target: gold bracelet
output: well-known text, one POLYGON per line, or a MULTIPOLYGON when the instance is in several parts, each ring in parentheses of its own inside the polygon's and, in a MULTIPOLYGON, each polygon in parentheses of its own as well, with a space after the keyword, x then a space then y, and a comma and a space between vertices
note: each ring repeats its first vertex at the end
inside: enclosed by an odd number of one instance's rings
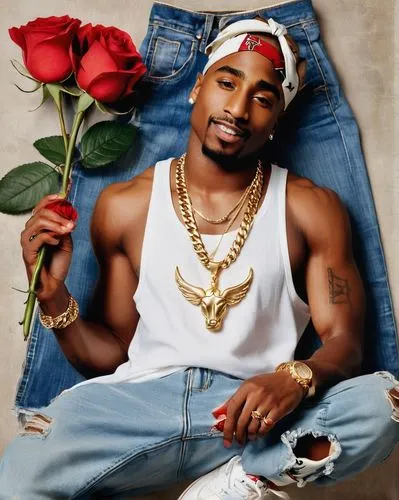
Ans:
POLYGON ((67 327, 77 319, 79 312, 79 307, 77 301, 69 294, 68 306, 65 312, 58 316, 54 317, 48 315, 44 315, 42 311, 39 312, 39 318, 41 323, 45 328, 50 329, 54 328, 57 329, 63 329, 67 327))

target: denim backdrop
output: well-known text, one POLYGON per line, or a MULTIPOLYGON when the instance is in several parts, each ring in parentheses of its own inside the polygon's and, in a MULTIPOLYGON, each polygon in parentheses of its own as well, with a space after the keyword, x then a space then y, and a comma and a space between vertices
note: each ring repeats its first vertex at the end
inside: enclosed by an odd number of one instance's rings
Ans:
MULTIPOLYGON (((281 121, 275 140, 274 161, 294 172, 310 178, 320 185, 329 187, 337 191, 348 208, 352 221, 355 253, 366 286, 368 311, 364 371, 386 369, 398 375, 399 371, 397 340, 385 264, 373 200, 361 150, 357 125, 320 39, 319 27, 310 0, 288 2, 274 8, 262 9, 236 15, 194 13, 156 3, 152 10, 147 34, 140 48, 149 72, 143 84, 140 104, 131 121, 140 129, 133 150, 111 169, 91 171, 75 170, 71 198, 80 213, 79 225, 74 235, 74 256, 67 282, 69 289, 79 302, 83 315, 88 308, 97 276, 97 268, 90 244, 89 223, 95 200, 102 189, 110 183, 127 179, 141 172, 158 160, 182 153, 185 149, 191 107, 187 101, 189 91, 206 61, 205 46, 214 39, 219 29, 236 20, 258 16, 269 17, 287 25, 290 34, 298 42, 301 54, 308 61, 306 85, 302 93, 290 107, 286 118, 281 121)), ((28 349, 24 371, 19 384, 16 403, 17 408, 31 409, 45 405, 62 390, 83 379, 70 365, 59 349, 56 340, 35 321, 28 349)), ((299 347, 304 355, 318 344, 315 335, 309 330, 299 347)))

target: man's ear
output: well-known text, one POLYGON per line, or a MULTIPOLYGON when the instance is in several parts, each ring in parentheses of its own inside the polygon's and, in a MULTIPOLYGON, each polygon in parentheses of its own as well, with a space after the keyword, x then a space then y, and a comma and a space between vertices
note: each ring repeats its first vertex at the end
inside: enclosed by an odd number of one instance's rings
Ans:
POLYGON ((199 92, 201 88, 204 77, 205 76, 200 73, 198 73, 197 76, 197 78, 194 86, 190 93, 190 98, 195 102, 197 98, 199 92))

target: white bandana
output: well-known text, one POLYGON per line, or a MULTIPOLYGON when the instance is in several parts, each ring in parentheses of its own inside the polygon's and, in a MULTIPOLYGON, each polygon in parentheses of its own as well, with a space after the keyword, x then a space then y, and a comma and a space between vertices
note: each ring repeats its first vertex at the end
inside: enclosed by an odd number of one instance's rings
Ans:
POLYGON ((278 39, 285 62, 285 78, 282 83, 282 87, 284 98, 285 110, 298 92, 299 82, 299 78, 296 69, 296 59, 284 35, 287 33, 286 27, 276 22, 271 18, 266 22, 260 21, 255 19, 239 21, 231 24, 221 31, 213 42, 206 47, 206 52, 210 57, 203 71, 204 75, 212 65, 221 59, 234 53, 239 52, 241 44, 247 35, 251 33, 267 33, 273 35, 278 39))

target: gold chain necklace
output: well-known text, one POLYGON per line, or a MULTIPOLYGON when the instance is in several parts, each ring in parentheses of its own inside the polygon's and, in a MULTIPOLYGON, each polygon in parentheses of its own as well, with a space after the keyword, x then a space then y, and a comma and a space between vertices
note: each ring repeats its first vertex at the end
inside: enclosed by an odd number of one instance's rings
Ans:
POLYGON ((227 307, 238 304, 246 296, 253 279, 253 269, 250 268, 247 278, 241 283, 226 289, 222 292, 218 287, 219 276, 221 271, 228 268, 238 257, 251 229, 261 199, 263 186, 263 169, 259 159, 255 177, 248 194, 248 203, 235 239, 228 253, 222 261, 212 261, 205 248, 195 220, 189 195, 186 186, 184 170, 185 154, 179 158, 176 168, 176 191, 183 221, 193 245, 194 250, 202 264, 211 272, 211 281, 210 288, 206 290, 200 287, 193 286, 183 279, 177 266, 175 272, 175 278, 178 288, 186 299, 194 305, 200 305, 202 313, 205 317, 207 330, 215 332, 221 329, 223 320, 227 312, 227 307))
POLYGON ((224 237, 230 229, 234 223, 242 209, 246 201, 249 192, 249 188, 246 189, 247 196, 241 200, 240 206, 236 207, 236 212, 232 217, 230 221, 223 232, 219 240, 217 245, 213 251, 209 254, 210 259, 213 260, 219 248, 224 237))
POLYGON ((211 224, 220 224, 228 220, 229 218, 246 197, 249 191, 251 186, 248 186, 238 201, 232 209, 225 215, 217 219, 213 219, 209 218, 206 216, 200 211, 193 206, 192 207, 193 211, 202 218, 202 219, 211 224))

